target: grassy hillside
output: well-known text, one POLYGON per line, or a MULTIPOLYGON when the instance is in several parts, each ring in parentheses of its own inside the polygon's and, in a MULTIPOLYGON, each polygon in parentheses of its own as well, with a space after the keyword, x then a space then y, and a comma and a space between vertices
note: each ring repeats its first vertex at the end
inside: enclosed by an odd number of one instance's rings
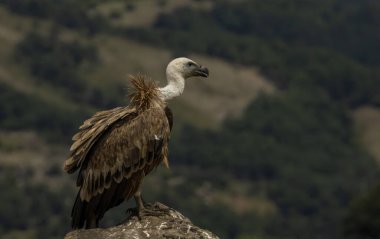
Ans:
POLYGON ((116 27, 145 27, 152 26, 159 15, 163 13, 169 13, 173 11, 178 8, 185 7, 190 7, 194 9, 210 9, 213 5, 213 1, 198 1, 186 0, 180 1, 170 0, 158 1, 143 0, 139 1, 106 1, 96 6, 96 10, 99 11, 102 16, 111 18, 111 24, 116 27))
MULTIPOLYGON (((200 62, 204 62, 212 70, 212 75, 208 80, 202 81, 194 79, 194 82, 189 82, 184 96, 173 103, 173 107, 179 111, 176 115, 176 119, 180 122, 196 123, 201 126, 211 127, 219 123, 228 116, 238 115, 251 100, 260 92, 273 92, 273 86, 260 75, 256 69, 229 64, 221 60, 204 56, 189 56, 200 62), (203 115, 204 119, 197 119, 194 115, 203 115), (232 85, 235 90, 227 91, 232 85)), ((164 82, 165 77, 164 73, 166 65, 172 57, 168 50, 159 49, 134 42, 124 38, 101 34, 90 38, 71 30, 61 29, 57 34, 65 41, 79 41, 96 46, 99 57, 99 63, 95 66, 84 66, 79 69, 87 88, 94 88, 109 97, 115 97, 107 92, 118 90, 112 105, 125 104, 128 84, 127 78, 129 74, 143 73, 160 82, 164 82)), ((0 48, 0 58, 3 62, 0 72, 1 80, 19 91, 33 93, 47 101, 65 105, 74 108, 76 103, 70 102, 64 94, 57 94, 56 89, 51 87, 48 82, 39 82, 38 86, 23 65, 14 64, 13 55, 17 43, 30 32, 35 30, 30 17, 16 17, 1 7, 3 21, 0 21, 0 26, 4 33, 2 46, 0 48)), ((35 24, 38 25, 38 33, 48 37, 52 30, 52 23, 35 19, 35 24)), ((94 105, 88 105, 87 108, 94 110, 94 105)))

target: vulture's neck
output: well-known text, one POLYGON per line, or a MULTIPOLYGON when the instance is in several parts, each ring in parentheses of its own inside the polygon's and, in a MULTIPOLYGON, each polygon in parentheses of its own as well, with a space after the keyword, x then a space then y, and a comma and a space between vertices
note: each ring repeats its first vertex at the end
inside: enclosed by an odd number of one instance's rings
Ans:
POLYGON ((185 81, 182 75, 178 73, 167 71, 167 79, 168 83, 165 87, 159 88, 160 93, 161 92, 162 98, 165 102, 166 101, 170 100, 182 94, 184 90, 185 85, 185 81))

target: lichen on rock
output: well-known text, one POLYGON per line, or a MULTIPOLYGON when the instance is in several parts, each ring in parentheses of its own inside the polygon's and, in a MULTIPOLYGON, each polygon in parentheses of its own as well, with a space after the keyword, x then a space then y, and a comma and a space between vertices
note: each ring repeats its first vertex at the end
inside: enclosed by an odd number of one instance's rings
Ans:
POLYGON ((190 220, 177 211, 160 203, 154 203, 152 209, 158 211, 162 211, 162 209, 166 209, 166 213, 158 213, 158 215, 146 216, 140 219, 136 216, 131 216, 123 223, 117 226, 108 228, 82 229, 69 232, 64 239, 154 239, 161 239, 159 238, 172 239, 220 239, 216 235, 209 231, 198 227, 192 224, 190 220))

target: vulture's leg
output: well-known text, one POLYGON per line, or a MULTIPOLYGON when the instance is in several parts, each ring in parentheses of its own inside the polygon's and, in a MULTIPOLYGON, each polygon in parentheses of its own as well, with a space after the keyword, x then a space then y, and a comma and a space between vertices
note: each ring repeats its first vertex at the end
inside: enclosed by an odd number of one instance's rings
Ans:
POLYGON ((136 203, 136 208, 132 208, 127 210, 127 212, 131 213, 131 216, 136 215, 140 220, 145 217, 148 216, 159 216, 163 214, 168 214, 169 212, 169 208, 161 204, 157 203, 153 204, 145 203, 142 197, 140 187, 139 187, 138 191, 134 194, 134 198, 136 203), (159 206, 162 205, 163 207, 159 206))
POLYGON ((151 203, 147 203, 143 198, 141 194, 141 191, 139 191, 134 195, 135 203, 136 201, 137 208, 141 208, 144 209, 152 207, 152 204, 151 203))
POLYGON ((145 217, 148 216, 157 216, 161 215, 161 213, 153 209, 150 204, 145 203, 143 199, 142 198, 140 189, 134 194, 134 198, 136 202, 136 207, 135 212, 140 220, 145 217))
POLYGON ((142 197, 141 192, 141 187, 144 176, 144 172, 139 184, 138 189, 134 195, 134 197, 136 204, 136 208, 131 208, 127 210, 127 213, 130 213, 132 217, 132 215, 136 215, 140 220, 145 217, 148 216, 159 216, 163 214, 167 214, 169 213, 169 209, 170 208, 157 206, 158 204, 163 205, 158 203, 153 204, 145 203, 142 197))
POLYGON ((148 216, 156 216, 156 217, 160 216, 164 214, 169 214, 169 208, 159 203, 156 203, 152 205, 150 204, 145 203, 141 195, 141 191, 137 191, 134 196, 136 203, 136 208, 137 209, 133 210, 140 220, 145 217, 148 216))
POLYGON ((135 198, 136 205, 138 212, 145 209, 145 204, 142 198, 140 188, 134 195, 134 200, 135 198))
POLYGON ((138 186, 137 190, 134 195, 134 198, 136 203, 136 207, 138 211, 139 212, 145 209, 147 205, 142 198, 141 192, 141 188, 145 174, 143 171, 141 175, 142 176, 138 186))

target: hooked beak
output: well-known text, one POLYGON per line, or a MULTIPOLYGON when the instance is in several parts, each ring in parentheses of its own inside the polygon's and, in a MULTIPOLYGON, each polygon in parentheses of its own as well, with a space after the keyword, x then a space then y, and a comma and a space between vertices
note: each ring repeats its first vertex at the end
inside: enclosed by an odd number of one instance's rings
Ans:
POLYGON ((203 66, 199 66, 194 72, 193 76, 195 76, 208 77, 209 75, 209 70, 207 68, 203 66))

